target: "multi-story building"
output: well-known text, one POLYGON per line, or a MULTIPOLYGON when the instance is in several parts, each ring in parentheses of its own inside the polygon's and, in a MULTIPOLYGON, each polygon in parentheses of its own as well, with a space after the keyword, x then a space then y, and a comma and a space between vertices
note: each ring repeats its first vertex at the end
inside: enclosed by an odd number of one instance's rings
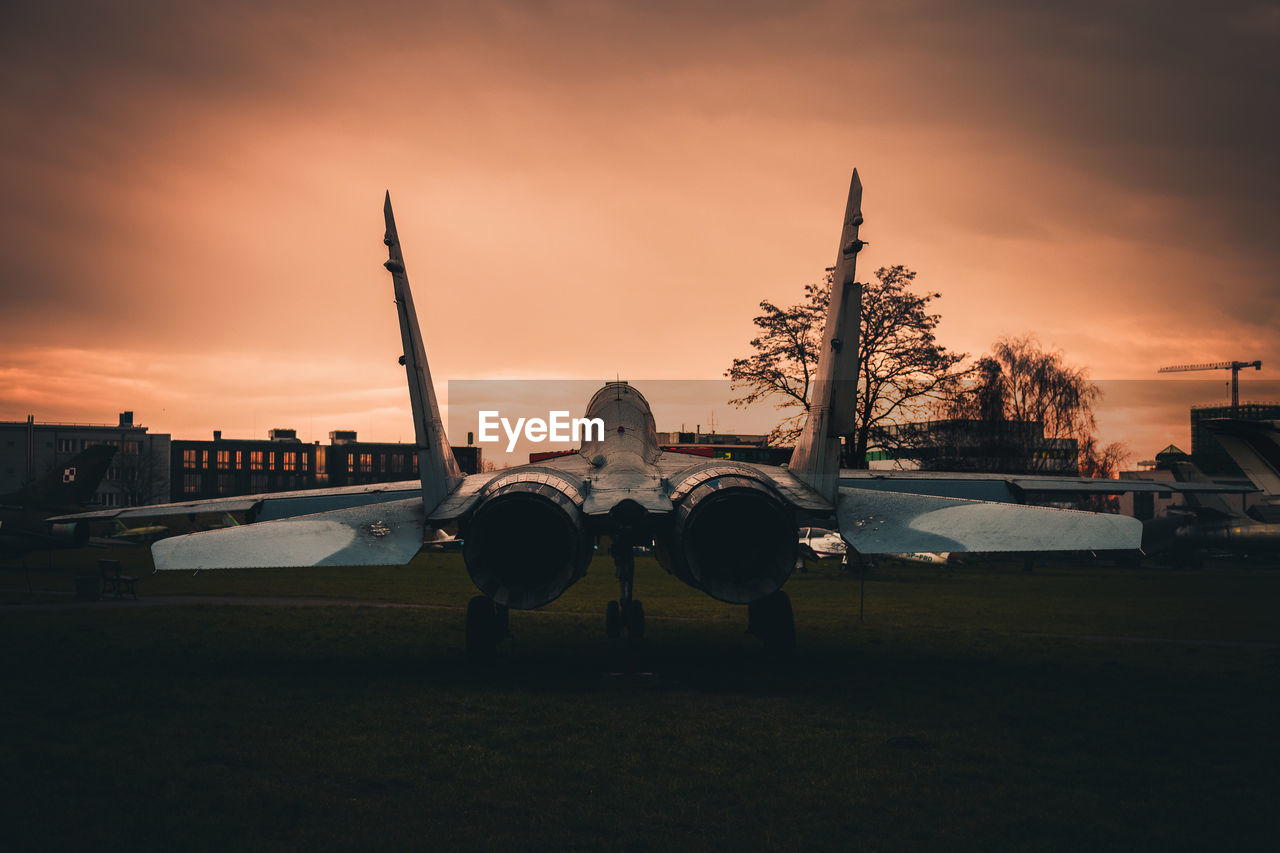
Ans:
MULTIPOLYGON (((215 430, 211 441, 173 440, 171 454, 172 501, 412 480, 418 478, 418 455, 414 444, 358 441, 355 431, 331 431, 329 445, 302 443, 293 429, 273 429, 266 440, 225 439, 215 430)), ((481 463, 480 447, 454 447, 453 451, 463 473, 478 473, 481 463)))
POLYGON ((103 507, 136 506, 162 502, 168 499, 170 492, 170 436, 166 434, 150 434, 146 427, 134 423, 133 411, 120 412, 117 425, 92 424, 38 423, 31 414, 25 422, 0 422, 0 494, 13 491, 40 477, 91 445, 112 445, 119 449, 95 494, 94 504, 103 507))
POLYGON ((793 450, 791 446, 768 446, 768 435, 688 432, 661 432, 656 434, 659 444, 664 451, 672 451, 705 456, 709 458, 730 459, 751 463, 781 465, 789 461, 793 450))
POLYGON ((267 439, 224 439, 219 430, 213 431, 213 440, 172 440, 171 445, 171 501, 179 501, 236 495, 309 489, 317 486, 317 445, 301 443, 293 429, 271 429, 267 439))

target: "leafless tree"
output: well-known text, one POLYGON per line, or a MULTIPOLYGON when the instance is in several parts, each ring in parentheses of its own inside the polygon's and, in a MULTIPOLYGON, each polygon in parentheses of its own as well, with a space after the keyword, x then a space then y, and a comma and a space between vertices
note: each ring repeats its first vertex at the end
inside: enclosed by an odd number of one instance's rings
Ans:
POLYGON ((754 353, 746 358, 735 358, 727 374, 734 390, 746 390, 745 394, 729 402, 741 408, 763 399, 774 399, 776 408, 785 411, 794 410, 769 433, 769 443, 776 445, 792 444, 799 434, 808 413, 810 389, 815 377, 822 332, 828 305, 830 278, 829 274, 824 284, 805 284, 803 302, 782 309, 766 299, 759 304, 762 311, 752 322, 763 332, 748 343, 754 353))
MULTIPOLYGON (((957 379, 956 366, 965 356, 948 350, 937 342, 934 332, 941 315, 927 311, 932 300, 940 297, 939 293, 916 294, 909 289, 917 274, 901 265, 877 269, 874 281, 862 285, 858 362, 859 391, 855 418, 846 435, 846 465, 865 468, 868 446, 888 440, 887 426, 918 415, 932 406, 957 379)), ((755 352, 750 357, 735 359, 726 373, 735 389, 745 389, 747 393, 729 402, 742 407, 766 398, 777 398, 778 409, 797 409, 770 433, 770 444, 793 444, 808 414, 809 396, 816 369, 829 298, 830 275, 823 284, 806 284, 804 301, 783 310, 768 301, 761 302, 762 314, 753 321, 764 333, 749 342, 755 352)))
POLYGON ((1076 442, 1075 466, 1083 476, 1111 477, 1127 454, 1122 444, 1113 443, 1101 448, 1097 441, 1094 408, 1102 393, 1088 378, 1087 369, 1069 364, 1061 350, 1045 350, 1033 335, 996 340, 991 353, 980 358, 971 373, 969 385, 953 394, 943 409, 949 418, 968 419, 987 434, 1011 437, 1022 444, 1017 453, 1033 470, 1046 470, 1057 464, 1052 445, 1066 439, 1076 442), (1039 424, 1043 430, 1008 430, 1009 424, 1039 424))

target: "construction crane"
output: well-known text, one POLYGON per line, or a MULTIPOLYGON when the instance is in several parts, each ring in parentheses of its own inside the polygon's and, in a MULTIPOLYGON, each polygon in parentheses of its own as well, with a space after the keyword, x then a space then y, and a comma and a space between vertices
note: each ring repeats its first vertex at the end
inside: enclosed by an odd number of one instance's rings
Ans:
POLYGON ((1238 408, 1239 403, 1238 382, 1238 375, 1240 370, 1251 367, 1259 371, 1263 362, 1259 360, 1250 362, 1236 361, 1229 361, 1199 364, 1169 366, 1160 368, 1157 373, 1167 373, 1208 370, 1225 369, 1231 370, 1231 404, 1233 408, 1233 414, 1238 408))

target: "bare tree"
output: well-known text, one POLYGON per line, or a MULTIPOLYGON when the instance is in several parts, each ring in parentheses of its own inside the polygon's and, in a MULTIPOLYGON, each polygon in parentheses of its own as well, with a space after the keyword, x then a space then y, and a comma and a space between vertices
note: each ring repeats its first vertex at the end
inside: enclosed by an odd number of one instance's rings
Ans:
MULTIPOLYGON (((888 425, 919 414, 935 403, 958 377, 953 368, 965 357, 937 344, 934 331, 941 315, 928 312, 929 303, 941 295, 937 293, 915 294, 909 289, 917 274, 901 265, 877 269, 874 282, 862 285, 858 363, 859 391, 855 419, 846 435, 846 465, 865 467, 868 446, 889 439, 888 425)), ((829 299, 830 275, 823 283, 805 285, 805 300, 784 310, 767 301, 761 302, 763 313, 752 321, 765 333, 749 342, 755 353, 746 358, 735 359, 727 374, 734 389, 747 389, 747 393, 729 402, 741 407, 766 398, 777 398, 778 409, 798 409, 770 432, 770 444, 791 444, 797 439, 808 413, 810 387, 815 375, 829 299)))
POLYGON ((859 397, 848 463, 852 467, 866 467, 866 454, 871 442, 889 444, 891 434, 885 427, 923 416, 957 380, 956 366, 966 355, 950 352, 936 341, 935 330, 941 315, 928 312, 929 302, 941 296, 937 292, 918 295, 908 290, 917 274, 901 265, 876 270, 877 282, 863 288, 859 346, 859 397))
POLYGON ((166 500, 169 495, 168 460, 157 456, 158 451, 148 436, 144 441, 126 441, 113 461, 112 470, 124 506, 142 506, 166 500))
POLYGON ((1034 336, 998 339, 990 354, 982 356, 970 374, 972 385, 955 393, 944 408, 949 418, 971 420, 976 431, 1018 444, 1013 450, 1027 468, 1035 472, 1058 468, 1063 454, 1073 441, 1076 458, 1064 460, 1085 476, 1111 477, 1127 454, 1122 444, 1113 443, 1101 448, 1097 441, 1094 408, 1102 393, 1088 378, 1087 369, 1069 364, 1061 350, 1045 350, 1034 336), (1036 425, 1042 429, 1011 428, 1036 425))
POLYGON ((783 310, 767 300, 760 302, 762 313, 752 321, 763 333, 748 343, 756 351, 747 358, 736 358, 726 374, 735 390, 745 389, 747 393, 729 401, 732 405, 743 407, 767 398, 776 398, 776 408, 783 410, 799 409, 785 418, 769 434, 769 444, 782 445, 794 443, 808 414, 810 388, 815 377, 822 332, 829 299, 830 275, 823 284, 806 284, 804 301, 783 310))

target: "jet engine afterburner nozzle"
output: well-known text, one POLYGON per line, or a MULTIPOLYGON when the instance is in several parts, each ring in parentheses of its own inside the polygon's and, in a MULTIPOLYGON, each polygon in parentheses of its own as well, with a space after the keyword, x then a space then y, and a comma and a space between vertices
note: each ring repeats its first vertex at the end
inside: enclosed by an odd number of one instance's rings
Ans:
POLYGON ((515 609, 532 609, 551 602, 584 575, 593 550, 581 509, 583 498, 576 486, 551 471, 526 469, 494 479, 485 489, 484 496, 461 530, 464 560, 475 586, 496 603, 515 609))
POLYGON ((49 534, 52 539, 64 541, 70 541, 77 544, 85 544, 88 540, 90 532, 88 524, 73 522, 49 523, 49 534))
POLYGON ((675 489, 672 496, 678 496, 670 534, 661 550, 667 568, 687 583, 720 600, 731 603, 748 603, 765 597, 781 587, 794 569, 797 549, 797 529, 792 513, 771 487, 744 470, 711 468, 701 471, 675 489))

